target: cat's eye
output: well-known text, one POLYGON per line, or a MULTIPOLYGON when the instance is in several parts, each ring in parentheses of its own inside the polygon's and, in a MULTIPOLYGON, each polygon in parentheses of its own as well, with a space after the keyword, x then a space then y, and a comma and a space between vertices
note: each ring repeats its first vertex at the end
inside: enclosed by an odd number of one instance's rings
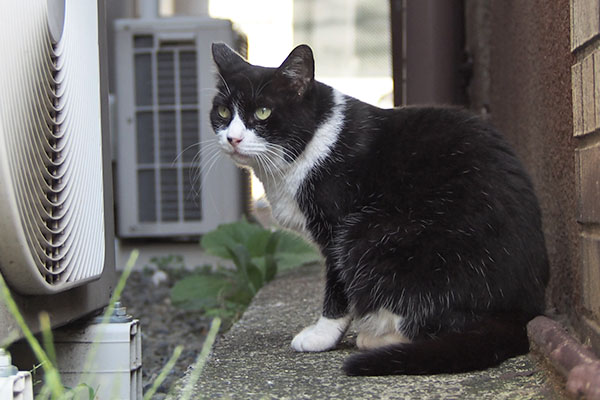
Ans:
POLYGON ((218 106, 217 110, 218 114, 221 118, 228 119, 231 117, 231 113, 229 109, 227 107, 223 106, 218 106))
POLYGON ((259 107, 255 112, 255 117, 259 120, 263 121, 267 119, 271 114, 272 110, 269 108, 263 107, 259 107))

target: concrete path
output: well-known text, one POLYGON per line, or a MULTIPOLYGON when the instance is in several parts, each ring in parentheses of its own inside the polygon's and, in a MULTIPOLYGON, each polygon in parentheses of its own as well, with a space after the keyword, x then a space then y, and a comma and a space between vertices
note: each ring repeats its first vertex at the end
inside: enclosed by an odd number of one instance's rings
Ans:
POLYGON ((451 375, 371 377, 346 377, 341 370, 342 360, 356 350, 353 345, 354 335, 352 331, 336 350, 323 353, 296 353, 290 347, 290 341, 297 332, 318 318, 323 288, 322 272, 317 266, 311 266, 294 270, 275 280, 261 290, 240 321, 236 323, 228 333, 218 341, 195 389, 194 399, 449 399, 557 399, 562 398, 554 392, 550 374, 528 356, 523 356, 509 360, 498 367, 480 372, 451 375))

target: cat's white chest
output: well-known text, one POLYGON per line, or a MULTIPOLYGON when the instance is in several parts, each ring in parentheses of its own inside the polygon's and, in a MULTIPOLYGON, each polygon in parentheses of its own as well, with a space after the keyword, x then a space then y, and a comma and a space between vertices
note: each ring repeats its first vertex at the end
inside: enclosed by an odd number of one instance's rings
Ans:
POLYGON ((331 114, 317 129, 303 151, 293 163, 281 169, 281 175, 270 174, 260 169, 254 169, 258 177, 263 183, 267 197, 271 205, 273 215, 280 225, 298 232, 312 238, 308 230, 306 217, 300 208, 296 199, 297 195, 308 176, 314 171, 329 157, 336 142, 344 121, 345 98, 342 94, 334 90, 332 94, 334 103, 331 114))
POLYGON ((288 228, 310 237, 310 233, 308 232, 306 218, 302 212, 295 198, 296 192, 282 181, 274 182, 265 183, 265 191, 270 204, 271 204, 272 214, 276 221, 283 227, 288 228))

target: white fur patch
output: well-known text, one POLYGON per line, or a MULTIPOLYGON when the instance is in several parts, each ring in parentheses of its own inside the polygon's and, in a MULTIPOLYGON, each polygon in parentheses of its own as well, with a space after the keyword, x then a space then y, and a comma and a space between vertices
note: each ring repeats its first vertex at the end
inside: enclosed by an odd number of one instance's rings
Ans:
POLYGON ((383 308, 375 313, 368 314, 357 321, 357 330, 367 332, 374 336, 381 336, 390 333, 396 333, 403 318, 383 308))
POLYGON ((334 89, 332 93, 334 102, 331 115, 317 129, 314 135, 302 153, 296 160, 286 175, 287 177, 286 182, 291 192, 295 194, 308 175, 310 171, 320 165, 324 160, 328 158, 332 150, 334 144, 336 143, 344 121, 345 116, 344 112, 345 106, 345 100, 344 95, 334 89))
POLYGON ((398 333, 391 333, 380 336, 373 336, 363 332, 360 332, 357 337, 356 342, 357 347, 362 350, 366 350, 395 344, 406 343, 410 343, 410 339, 403 335, 398 333))
POLYGON ((356 321, 356 327, 359 332, 364 332, 372 336, 383 336, 392 333, 401 333, 399 329, 403 319, 402 317, 387 310, 382 308, 377 312, 368 314, 356 321))
POLYGON ((358 348, 363 350, 375 348, 392 344, 403 343, 408 343, 412 340, 404 335, 400 328, 404 318, 383 308, 377 312, 368 314, 356 321, 356 326, 358 333, 356 343, 358 348))
POLYGON ((329 350, 335 347, 342 337, 346 330, 351 320, 349 316, 337 319, 330 319, 325 317, 321 317, 316 324, 307 327, 295 336, 291 343, 291 347, 298 352, 317 352, 329 350))
POLYGON ((273 215, 281 225, 307 235, 306 220, 296 202, 296 195, 300 187, 311 171, 317 167, 329 156, 342 128, 344 117, 345 100, 344 95, 334 89, 332 93, 334 102, 331 115, 318 127, 313 137, 309 142, 304 150, 291 165, 282 167, 283 175, 275 180, 257 175, 265 187, 266 194, 272 207, 273 215))

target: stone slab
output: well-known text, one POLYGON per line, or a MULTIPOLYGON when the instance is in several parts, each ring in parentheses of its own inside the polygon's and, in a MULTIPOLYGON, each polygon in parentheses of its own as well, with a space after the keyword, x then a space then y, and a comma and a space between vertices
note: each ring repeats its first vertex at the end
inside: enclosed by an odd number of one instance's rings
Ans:
MULTIPOLYGON (((193 398, 219 399, 448 399, 548 399, 559 398, 553 390, 550 375, 538 364, 526 355, 506 361, 499 367, 477 372, 449 375, 421 376, 351 377, 344 375, 341 369, 343 358, 356 351, 352 331, 336 350, 322 353, 297 353, 290 348, 290 342, 295 333, 318 318, 323 288, 322 272, 318 266, 298 268, 275 280, 261 290, 242 318, 216 344, 199 381, 195 385, 193 398)), ((181 386, 185 385, 191 371, 182 379, 181 386)))

